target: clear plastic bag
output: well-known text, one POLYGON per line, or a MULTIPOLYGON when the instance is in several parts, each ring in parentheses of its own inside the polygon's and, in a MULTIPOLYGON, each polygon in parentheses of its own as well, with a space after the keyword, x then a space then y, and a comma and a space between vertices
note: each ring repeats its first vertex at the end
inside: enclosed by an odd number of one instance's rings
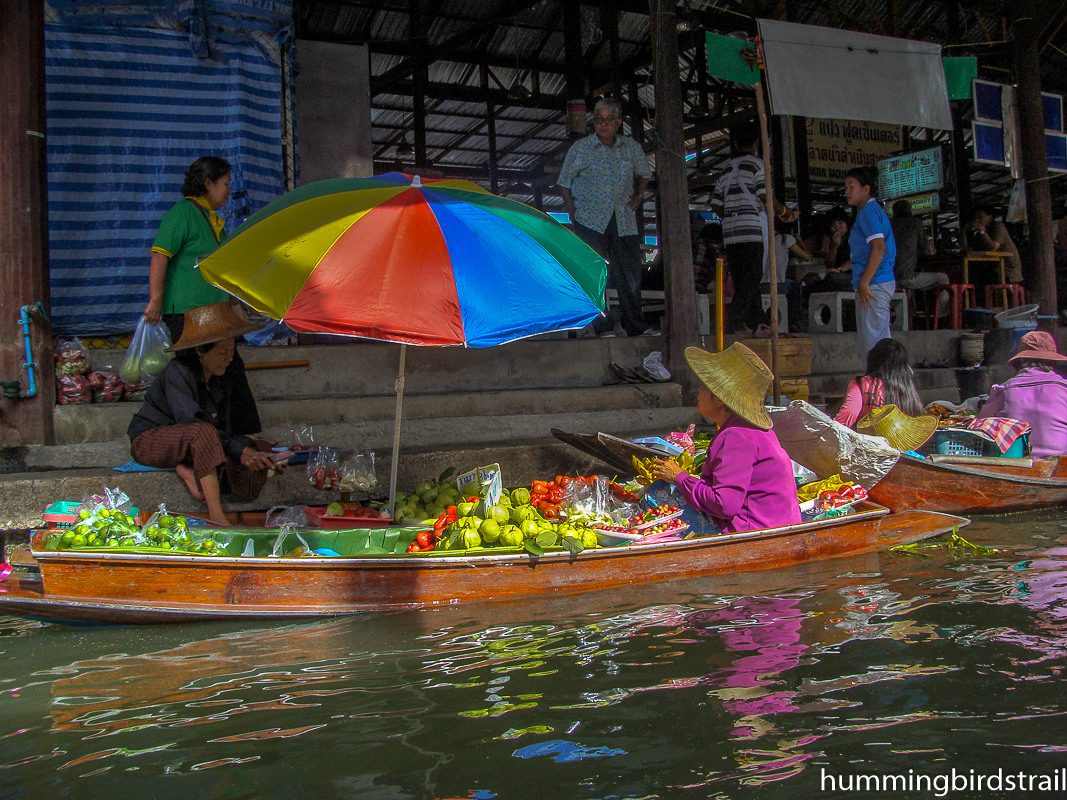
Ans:
POLYGON ((329 491, 338 490, 341 479, 340 449, 320 446, 313 453, 308 462, 307 471, 309 482, 319 489, 329 491))
POLYGON ((105 365, 98 370, 91 372, 89 376, 89 381, 92 392, 92 401, 96 403, 117 402, 123 400, 124 390, 124 385, 116 369, 111 365, 105 365))
POLYGON ((282 525, 279 533, 273 545, 272 550, 271 557, 297 557, 314 556, 316 555, 302 536, 291 524, 286 523, 282 525), (297 546, 287 552, 285 550, 286 540, 290 535, 295 536, 298 542, 297 546))
POLYGON ((151 324, 142 315, 138 323, 120 371, 120 377, 124 383, 132 385, 151 384, 155 377, 164 369, 171 357, 165 350, 171 346, 169 334, 163 323, 151 324))
POLYGON ((55 374, 57 378, 87 375, 89 373, 88 352, 84 345, 76 338, 70 339, 60 339, 57 343, 54 350, 55 374))
POLYGON ((56 402, 60 405, 88 403, 92 402, 92 391, 89 378, 83 375, 57 375, 55 380, 56 390, 56 402))
POLYGON ((276 527, 280 528, 286 525, 298 527, 308 527, 308 522, 304 507, 298 506, 293 507, 279 506, 274 506, 267 513, 265 521, 265 527, 276 527))
POLYGON ((342 478, 339 485, 340 490, 350 492, 354 491, 371 492, 377 489, 378 483, 375 470, 375 456, 373 452, 367 453, 358 453, 350 457, 345 463, 341 471, 342 478))

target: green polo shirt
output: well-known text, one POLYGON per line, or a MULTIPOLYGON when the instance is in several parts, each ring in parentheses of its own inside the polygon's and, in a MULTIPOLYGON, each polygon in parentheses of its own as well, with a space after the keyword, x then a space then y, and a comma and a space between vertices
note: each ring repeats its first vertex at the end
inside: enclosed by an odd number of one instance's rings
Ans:
POLYGON ((213 252, 226 237, 225 232, 220 230, 218 239, 202 208, 190 199, 183 199, 170 209, 161 221, 151 252, 159 252, 169 258, 164 284, 162 314, 183 313, 187 310, 230 299, 227 293, 205 281, 196 265, 203 258, 213 252))

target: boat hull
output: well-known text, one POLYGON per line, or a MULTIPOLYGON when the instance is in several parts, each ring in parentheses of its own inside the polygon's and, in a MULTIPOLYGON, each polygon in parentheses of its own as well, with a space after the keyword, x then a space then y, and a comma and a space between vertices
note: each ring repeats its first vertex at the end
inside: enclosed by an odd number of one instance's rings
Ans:
POLYGON ((870 492, 871 499, 893 511, 909 509, 934 509, 947 513, 999 513, 1047 508, 1067 503, 1067 459, 1061 457, 1053 461, 1035 461, 1031 469, 1005 466, 963 466, 951 464, 935 464, 923 459, 902 455, 896 465, 870 492))
POLYGON ((401 556, 389 558, 278 558, 208 557, 34 550, 42 581, 13 577, 0 584, 0 612, 53 620, 117 623, 157 623, 196 619, 314 617, 363 612, 556 597, 642 583, 699 577, 713 573, 782 567, 821 559, 863 553, 922 540, 968 524, 966 519, 922 510, 893 514, 875 504, 865 504, 858 513, 833 520, 759 531, 656 544, 595 549, 573 556, 565 552, 536 557, 523 553, 476 556, 401 556))

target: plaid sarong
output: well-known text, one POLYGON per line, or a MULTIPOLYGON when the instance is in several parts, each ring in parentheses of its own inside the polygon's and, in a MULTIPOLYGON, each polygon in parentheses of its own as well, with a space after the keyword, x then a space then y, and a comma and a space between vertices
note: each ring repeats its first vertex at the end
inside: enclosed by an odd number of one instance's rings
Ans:
POLYGON ((1017 439, 1031 430, 1031 425, 1026 422, 1009 418, 991 417, 971 420, 965 427, 983 434, 993 441, 1003 453, 1007 451, 1017 439))

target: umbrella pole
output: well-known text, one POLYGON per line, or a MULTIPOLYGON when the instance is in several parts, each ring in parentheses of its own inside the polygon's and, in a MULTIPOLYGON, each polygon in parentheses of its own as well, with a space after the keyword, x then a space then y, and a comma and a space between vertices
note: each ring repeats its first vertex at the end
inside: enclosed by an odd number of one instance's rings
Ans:
POLYGON ((390 478, 389 502, 388 507, 390 516, 395 517, 395 498, 396 494, 402 412, 405 377, 406 344, 401 343, 398 376, 396 382, 396 391, 397 397, 394 422, 394 431, 390 478))

